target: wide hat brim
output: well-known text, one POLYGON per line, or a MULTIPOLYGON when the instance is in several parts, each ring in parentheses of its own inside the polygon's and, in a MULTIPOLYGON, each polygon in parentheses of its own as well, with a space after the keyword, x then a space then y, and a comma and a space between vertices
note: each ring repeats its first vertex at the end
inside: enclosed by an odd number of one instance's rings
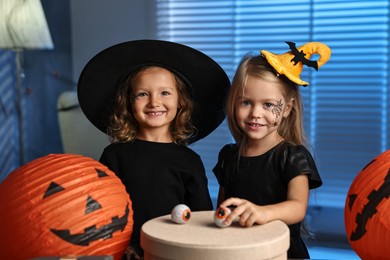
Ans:
POLYGON ((228 90, 230 86, 230 80, 222 68, 210 57, 195 49, 181 44, 158 40, 137 40, 120 43, 107 48, 100 52, 89 61, 81 72, 78 83, 78 98, 81 109, 90 122, 106 134, 109 121, 110 111, 120 83, 135 69, 145 65, 157 65, 173 71, 180 76, 190 85, 192 98, 195 104, 192 116, 192 123, 197 130, 196 135, 190 139, 190 144, 205 137, 217 128, 225 118, 224 105, 228 90))

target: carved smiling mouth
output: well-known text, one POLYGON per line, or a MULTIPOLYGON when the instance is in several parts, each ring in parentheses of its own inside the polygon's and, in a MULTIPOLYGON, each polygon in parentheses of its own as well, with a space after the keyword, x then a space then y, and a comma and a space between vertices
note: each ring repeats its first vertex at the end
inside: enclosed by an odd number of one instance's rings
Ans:
MULTIPOLYGON (((373 215, 377 213, 377 206, 380 204, 382 200, 388 199, 390 196, 390 168, 382 184, 378 189, 374 190, 367 196, 368 202, 364 206, 361 213, 357 213, 355 221, 356 223, 356 229, 351 233, 350 240, 353 241, 359 240, 367 232, 366 227, 368 222, 372 217, 373 215)), ((353 195, 349 195, 350 199, 350 203, 349 207, 350 211, 357 196, 356 194, 351 194, 353 195)))
POLYGON ((116 216, 112 218, 112 223, 107 224, 100 228, 97 229, 95 225, 88 227, 84 229, 85 232, 81 234, 70 234, 70 230, 64 230, 50 229, 53 233, 62 239, 70 243, 81 246, 88 246, 92 242, 102 238, 104 240, 111 238, 114 232, 119 230, 123 231, 126 226, 128 222, 128 218, 130 210, 129 209, 129 204, 126 205, 124 215, 121 217, 116 216))

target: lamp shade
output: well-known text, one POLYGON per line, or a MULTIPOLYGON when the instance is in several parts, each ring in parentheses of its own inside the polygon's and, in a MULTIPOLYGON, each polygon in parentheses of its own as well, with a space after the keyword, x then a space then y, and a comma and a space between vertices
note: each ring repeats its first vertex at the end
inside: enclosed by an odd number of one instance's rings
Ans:
POLYGON ((0 0, 0 48, 25 49, 53 49, 53 44, 49 30, 40 0, 0 0))

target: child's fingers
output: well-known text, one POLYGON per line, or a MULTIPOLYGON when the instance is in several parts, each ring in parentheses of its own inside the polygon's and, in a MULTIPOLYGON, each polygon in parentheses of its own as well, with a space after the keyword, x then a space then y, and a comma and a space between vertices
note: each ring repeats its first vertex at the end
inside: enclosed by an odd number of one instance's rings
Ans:
POLYGON ((245 207, 236 206, 235 208, 232 208, 233 203, 228 207, 232 209, 232 211, 226 219, 225 222, 226 224, 230 224, 237 218, 241 218, 241 216, 245 211, 245 207))
POLYGON ((240 216, 239 222, 241 226, 246 226, 247 221, 250 216, 250 213, 248 211, 244 210, 240 216))
POLYGON ((241 226, 250 227, 254 225, 256 220, 256 216, 252 213, 246 212, 240 216, 240 218, 239 222, 241 226))
POLYGON ((228 199, 223 202, 222 202, 220 206, 226 207, 237 206, 241 203, 242 200, 238 198, 230 198, 228 199))
POLYGON ((232 211, 230 215, 224 220, 225 224, 230 225, 236 218, 240 218, 240 224, 243 220, 245 222, 248 217, 248 216, 244 217, 244 218, 241 222, 242 215, 246 210, 246 206, 245 206, 247 201, 243 199, 233 197, 226 200, 219 206, 224 207, 229 207, 232 211))

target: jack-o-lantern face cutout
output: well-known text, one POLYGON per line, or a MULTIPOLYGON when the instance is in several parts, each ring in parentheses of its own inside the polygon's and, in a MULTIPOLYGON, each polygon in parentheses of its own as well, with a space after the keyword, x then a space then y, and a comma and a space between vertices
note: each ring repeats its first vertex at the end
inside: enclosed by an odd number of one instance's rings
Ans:
POLYGON ((0 223, 8 223, 0 229, 0 236, 5 240, 0 245, 0 259, 27 259, 42 256, 93 255, 113 255, 115 259, 121 259, 131 236, 133 224, 131 201, 121 181, 107 167, 92 159, 77 155, 61 154, 42 157, 15 170, 0 185, 0 211, 7 214, 0 214, 0 223))
MULTIPOLYGON (((116 216, 112 217, 112 221, 109 223, 99 228, 94 225, 89 226, 84 229, 84 233, 78 234, 71 234, 71 231, 68 229, 63 229, 61 230, 53 228, 50 228, 51 232, 52 232, 62 239, 70 243, 81 246, 88 246, 92 242, 99 239, 104 239, 112 238, 113 233, 117 231, 123 231, 127 224, 130 210, 128 203, 123 210, 123 217, 116 216)), ((97 200, 93 199, 91 195, 88 195, 86 199, 85 208, 84 214, 87 215, 102 209, 102 207, 97 200)), ((44 199, 66 191, 62 186, 52 181, 49 186, 44 195, 44 199)), ((97 177, 100 178, 108 177, 109 175, 103 171, 96 169, 97 177)))
POLYGON ((390 254, 390 247, 389 249, 390 238, 390 150, 381 154, 367 165, 355 178, 349 190, 344 210, 345 224, 347 234, 350 245, 359 256, 363 259, 386 259, 390 254))

